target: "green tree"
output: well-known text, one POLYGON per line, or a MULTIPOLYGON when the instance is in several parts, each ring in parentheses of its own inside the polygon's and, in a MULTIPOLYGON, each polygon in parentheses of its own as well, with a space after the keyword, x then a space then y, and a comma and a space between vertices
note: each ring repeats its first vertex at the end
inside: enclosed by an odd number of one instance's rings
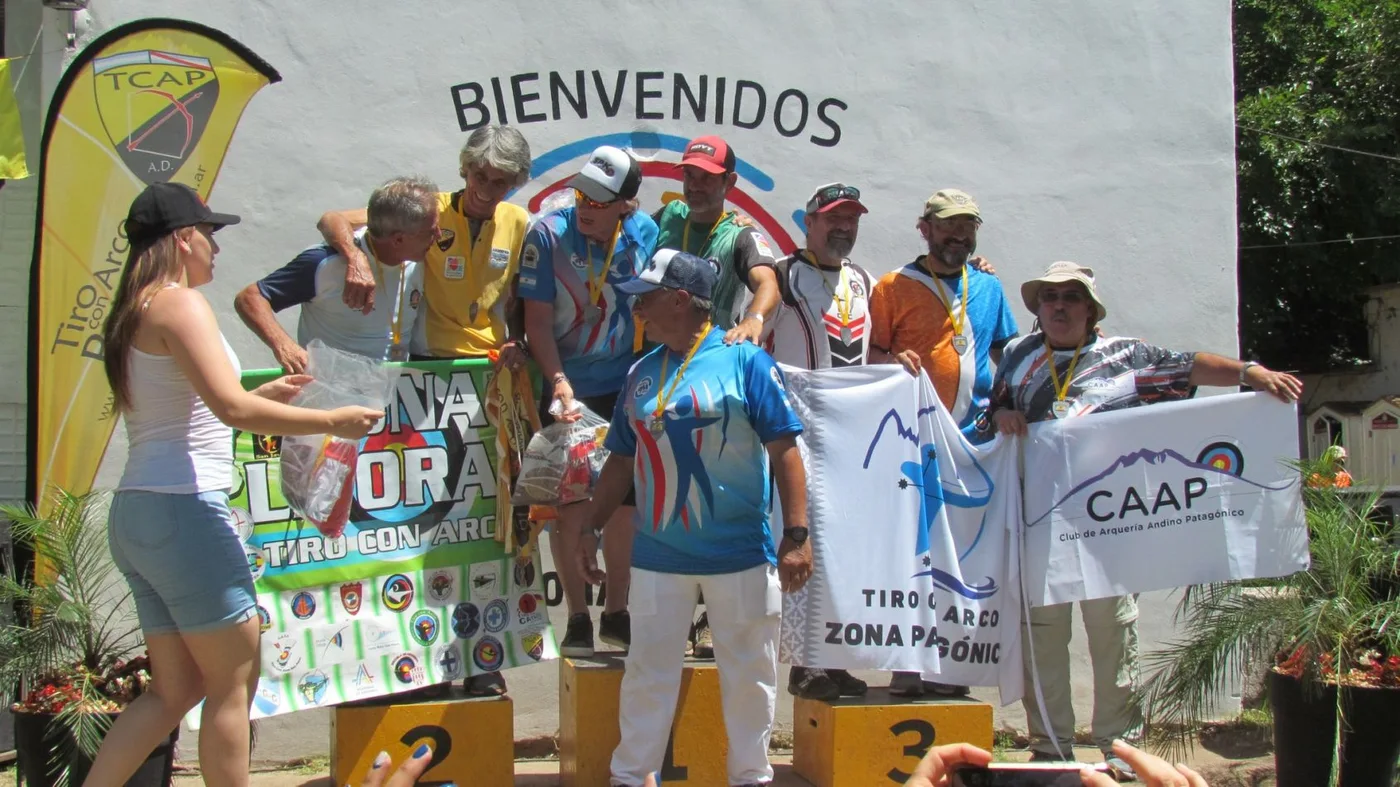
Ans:
POLYGON ((1242 353, 1275 368, 1311 371, 1354 364, 1368 357, 1363 288, 1400 279, 1400 239, 1329 243, 1325 241, 1400 234, 1400 138, 1400 0, 1234 0, 1240 315, 1242 353), (1338 148, 1375 153, 1382 157, 1347 152, 1338 148))

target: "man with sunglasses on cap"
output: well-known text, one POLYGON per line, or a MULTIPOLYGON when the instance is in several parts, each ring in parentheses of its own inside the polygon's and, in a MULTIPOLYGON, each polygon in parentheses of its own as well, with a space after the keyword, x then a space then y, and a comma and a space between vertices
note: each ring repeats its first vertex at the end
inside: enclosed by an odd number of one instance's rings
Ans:
MULTIPOLYGON (((1292 403, 1302 394, 1302 384, 1293 376, 1211 353, 1178 353, 1136 339, 1099 335, 1098 326, 1108 312, 1098 294, 1092 269, 1070 262, 1054 262, 1042 276, 1021 285, 1023 304, 1037 316, 1035 331, 1007 345, 993 387, 991 411, 996 428, 1003 434, 1026 435, 1028 423, 1083 416, 1190 398, 1199 385, 1227 386, 1246 385, 1292 403)), ((1093 738, 1109 763, 1130 773, 1132 769, 1112 752, 1112 741, 1138 737, 1143 717, 1135 696, 1138 670, 1136 596, 1121 596, 1080 602, 1094 674, 1093 738)), ((1031 733, 1033 760, 1071 759, 1075 723, 1071 694, 1068 645, 1071 638, 1071 603, 1031 608, 1032 647, 1023 649, 1026 687, 1023 701, 1031 733), (1054 732, 1047 731, 1033 690, 1034 671, 1038 671, 1045 704, 1043 712, 1054 732)))
MULTIPOLYGON (((917 225, 929 251, 902 268, 886 275, 876 284, 870 301, 871 363, 899 362, 911 371, 924 369, 943 403, 969 440, 985 443, 995 435, 986 414, 992 382, 992 364, 999 361, 1003 347, 1018 334, 1017 325, 999 280, 972 259, 981 220, 979 208, 970 196, 956 189, 940 189, 927 200, 917 225)), ((896 672, 890 687, 891 694, 920 697, 926 689, 947 696, 967 695, 969 688, 922 680, 913 672, 896 672)))
MULTIPOLYGON (((804 222, 806 230, 805 247, 778 261, 775 267, 782 301, 760 342, 778 363, 809 370, 866 364, 869 350, 869 301, 874 279, 848 258, 855 245, 860 219, 869 210, 861 203, 859 189, 839 182, 818 187, 806 203, 804 222)), ((792 666, 789 673, 787 692, 803 698, 829 701, 844 696, 861 696, 867 692, 867 684, 845 670, 792 666)))
POLYGON ((678 167, 682 173, 683 200, 672 200, 653 215, 659 229, 657 248, 675 249, 716 261, 719 265, 719 282, 713 299, 715 324, 726 331, 725 340, 729 342, 757 341, 767 320, 779 304, 778 284, 772 268, 776 260, 769 242, 748 217, 724 209, 727 195, 737 182, 735 153, 726 141, 717 136, 703 136, 689 142, 678 167), (754 294, 750 302, 746 297, 745 288, 754 294))
MULTIPOLYGON (((633 203, 642 182, 641 165, 628 153, 611 145, 597 148, 569 184, 574 190, 575 204, 541 216, 527 234, 521 255, 518 294, 524 303, 525 336, 545 382, 540 401, 542 425, 577 419, 576 402, 605 419, 612 419, 616 402, 639 349, 630 298, 619 286, 634 279, 655 249, 657 229, 653 219, 636 211, 633 203)), ((584 503, 560 507, 558 521, 550 532, 550 542, 570 617, 559 652, 570 657, 590 657, 594 653, 593 626, 585 603, 584 582, 576 559, 585 516, 584 503)), ((629 494, 615 514, 618 523, 604 547, 609 573, 598 636, 606 643, 626 649, 631 638, 627 603, 631 540, 627 535, 635 499, 629 494)))
MULTIPOLYGON (((776 648, 783 592, 797 592, 812 572, 811 547, 807 541, 805 472, 796 439, 803 427, 789 404, 781 371, 768 355, 752 343, 728 344, 710 317, 719 275, 710 260, 663 248, 638 276, 618 288, 633 295, 650 339, 661 344, 638 361, 628 375, 606 439, 610 453, 595 488, 589 522, 593 529, 634 528, 631 610, 636 620, 619 697, 620 740, 611 760, 612 785, 640 785, 663 764, 684 668, 682 648, 696 602, 703 591, 720 648, 717 654, 727 740, 729 785, 771 784, 774 772, 766 757, 776 709, 776 648), (786 527, 775 553, 768 514, 776 486, 786 527), (620 521, 611 514, 632 488, 640 502, 633 522, 620 521)), ((579 555, 585 575, 599 579, 591 535, 579 555)))

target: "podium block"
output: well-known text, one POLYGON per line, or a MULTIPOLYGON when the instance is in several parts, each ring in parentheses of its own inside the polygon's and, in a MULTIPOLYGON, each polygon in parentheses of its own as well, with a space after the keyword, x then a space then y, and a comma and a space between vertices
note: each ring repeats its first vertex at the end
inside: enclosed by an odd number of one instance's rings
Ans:
POLYGON ((466 697, 459 684, 445 698, 398 704, 393 696, 366 702, 335 706, 331 723, 331 774, 335 784, 359 784, 380 751, 388 751, 396 767, 424 742, 433 749, 433 763, 420 780, 419 785, 452 783, 485 787, 508 787, 514 783, 513 703, 508 696, 485 698, 466 697))
MULTIPOLYGON (((618 715, 623 666, 622 658, 601 656, 593 659, 560 658, 560 774, 562 787, 608 787, 609 767, 613 751, 620 738, 618 715)), ((726 768, 727 740, 723 720, 718 673, 712 662, 687 662, 684 668, 677 709, 660 775, 664 785, 723 786, 728 784, 726 768)))
POLYGON ((794 771, 817 787, 832 787, 850 785, 904 784, 930 746, 966 742, 990 751, 993 741, 993 709, 989 704, 961 698, 933 699, 909 699, 891 696, 886 688, 872 688, 866 696, 829 702, 794 699, 794 771))

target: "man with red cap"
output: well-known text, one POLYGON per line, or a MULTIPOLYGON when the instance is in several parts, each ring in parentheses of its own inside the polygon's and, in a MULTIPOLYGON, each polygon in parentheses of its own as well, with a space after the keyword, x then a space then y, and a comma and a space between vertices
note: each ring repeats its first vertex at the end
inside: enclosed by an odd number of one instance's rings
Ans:
POLYGON ((779 301, 778 285, 773 269, 775 256, 768 241, 749 218, 725 209, 726 196, 737 182, 735 153, 724 140, 716 136, 704 136, 690 141, 681 160, 683 200, 672 200, 653 215, 660 231, 656 248, 683 251, 716 261, 720 268, 719 284, 713 302, 712 318, 716 325, 726 331, 726 342, 756 341, 779 301), (744 286, 754 294, 744 312, 744 286))

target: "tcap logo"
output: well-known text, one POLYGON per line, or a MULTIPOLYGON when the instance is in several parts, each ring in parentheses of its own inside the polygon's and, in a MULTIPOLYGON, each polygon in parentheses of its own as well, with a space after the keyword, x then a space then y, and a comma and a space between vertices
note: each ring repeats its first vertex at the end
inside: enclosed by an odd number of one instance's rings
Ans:
POLYGON ((117 53, 96 59, 92 63, 97 110, 111 143, 129 170, 146 184, 167 182, 177 173, 202 136, 219 96, 218 76, 208 59, 184 54, 150 50, 117 53))

